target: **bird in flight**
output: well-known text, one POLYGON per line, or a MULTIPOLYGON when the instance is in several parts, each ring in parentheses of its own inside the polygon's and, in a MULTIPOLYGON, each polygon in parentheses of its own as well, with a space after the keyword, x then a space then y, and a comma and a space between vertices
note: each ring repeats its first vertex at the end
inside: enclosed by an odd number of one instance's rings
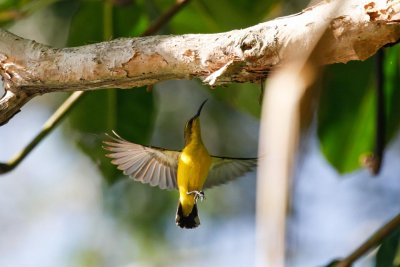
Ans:
POLYGON ((197 112, 186 124, 184 130, 185 145, 182 151, 169 150, 162 148, 142 145, 130 142, 124 139, 113 131, 114 136, 109 136, 110 140, 104 141, 104 149, 110 152, 106 156, 112 159, 111 163, 113 164, 126 175, 137 181, 168 190, 175 189, 179 189, 179 202, 175 220, 177 225, 182 228, 194 228, 200 225, 200 221, 198 215, 197 202, 204 199, 204 194, 203 189, 207 189, 215 186, 220 185, 237 178, 252 170, 257 164, 257 158, 239 158, 211 156, 202 142, 200 124, 200 115, 203 107, 207 100, 205 100, 200 106, 197 112))

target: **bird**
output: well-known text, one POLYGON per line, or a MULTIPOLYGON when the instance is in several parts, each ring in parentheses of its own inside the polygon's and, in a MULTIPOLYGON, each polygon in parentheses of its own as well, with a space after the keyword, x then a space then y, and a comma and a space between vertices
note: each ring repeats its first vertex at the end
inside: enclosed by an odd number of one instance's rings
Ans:
POLYGON ((108 135, 108 140, 103 141, 105 150, 109 152, 106 156, 111 159, 111 163, 113 164, 126 175, 136 181, 169 190, 176 189, 179 191, 179 198, 175 221, 177 226, 189 229, 198 227, 200 223, 197 206, 198 200, 202 201, 205 197, 204 190, 219 185, 223 184, 242 176, 246 173, 252 171, 257 165, 257 158, 238 158, 214 156, 210 155, 202 140, 200 124, 200 114, 208 98, 201 103, 196 114, 188 120, 184 128, 184 135, 185 145, 181 151, 137 144, 126 140, 118 135, 115 131, 112 131, 113 135, 108 135))

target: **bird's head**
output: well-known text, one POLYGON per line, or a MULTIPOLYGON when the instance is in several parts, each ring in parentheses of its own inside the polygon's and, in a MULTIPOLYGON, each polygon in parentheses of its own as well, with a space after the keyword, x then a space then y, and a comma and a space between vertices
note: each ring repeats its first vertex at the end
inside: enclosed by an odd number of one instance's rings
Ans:
POLYGON ((186 144, 189 143, 193 135, 197 133, 200 138, 200 115, 203 107, 207 101, 209 99, 207 99, 203 101, 198 110, 196 114, 186 123, 184 131, 185 142, 186 144))

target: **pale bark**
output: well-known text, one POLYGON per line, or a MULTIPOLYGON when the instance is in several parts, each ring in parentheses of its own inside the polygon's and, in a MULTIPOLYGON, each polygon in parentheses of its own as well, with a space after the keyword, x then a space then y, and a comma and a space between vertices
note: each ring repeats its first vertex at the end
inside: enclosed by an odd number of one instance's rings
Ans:
POLYGON ((213 34, 192 34, 177 36, 156 36, 136 38, 126 38, 74 48, 55 49, 11 34, 0 29, 0 71, 7 93, 0 101, 0 124, 7 122, 26 102, 36 95, 52 92, 65 91, 90 90, 101 88, 128 88, 154 84, 162 80, 198 78, 211 86, 235 82, 253 82, 265 78, 272 69, 287 60, 291 60, 287 53, 295 49, 307 51, 314 40, 314 32, 321 24, 330 23, 319 43, 314 58, 318 64, 329 64, 354 60, 363 60, 371 56, 384 45, 397 42, 400 37, 400 0, 389 1, 383 0, 368 1, 364 0, 349 0, 332 14, 330 7, 335 1, 323 2, 300 13, 256 25, 245 29, 213 34))

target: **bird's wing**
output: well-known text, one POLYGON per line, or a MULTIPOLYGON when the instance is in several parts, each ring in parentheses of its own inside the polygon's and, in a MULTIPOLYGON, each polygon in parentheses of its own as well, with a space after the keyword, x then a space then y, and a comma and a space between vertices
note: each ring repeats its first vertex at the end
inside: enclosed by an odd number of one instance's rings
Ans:
POLYGON ((220 157, 212 156, 212 161, 208 175, 205 183, 203 187, 206 188, 211 188, 211 187, 226 183, 244 175, 246 173, 254 169, 257 164, 257 158, 238 158, 220 157))
POLYGON ((122 138, 114 132, 112 133, 116 136, 109 136, 111 140, 102 142, 105 144, 104 149, 110 152, 106 156, 112 159, 111 163, 117 166, 118 169, 123 171, 125 175, 130 176, 133 180, 149 184, 152 186, 158 186, 162 189, 177 189, 177 172, 179 151, 167 150, 162 148, 145 146, 130 142, 122 138))

